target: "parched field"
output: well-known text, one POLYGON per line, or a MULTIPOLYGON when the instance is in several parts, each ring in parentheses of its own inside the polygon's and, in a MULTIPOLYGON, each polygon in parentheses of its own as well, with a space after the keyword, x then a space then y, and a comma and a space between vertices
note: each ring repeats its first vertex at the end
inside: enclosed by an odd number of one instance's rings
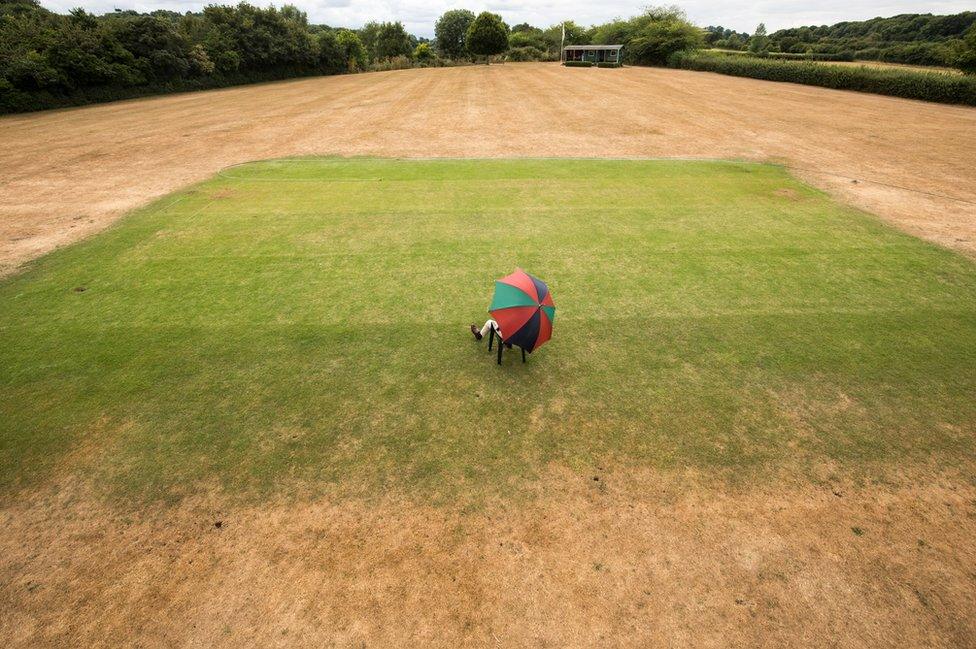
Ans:
POLYGON ((697 157, 784 162, 802 178, 847 202, 887 219, 911 233, 976 256, 976 109, 686 71, 640 68, 613 70, 565 69, 556 64, 512 64, 327 77, 146 99, 85 108, 0 118, 0 274, 55 247, 100 230, 131 208, 210 176, 221 168, 241 162, 298 155, 322 154, 427 157, 658 157, 697 157))
POLYGON ((905 234, 798 181, 781 167, 731 162, 568 160, 414 160, 311 158, 237 166, 139 210, 101 234, 47 256, 0 284, 0 635, 10 646, 539 645, 801 646, 966 647, 976 638, 976 439, 976 265, 969 258, 905 234), (501 368, 465 328, 484 317, 492 281, 518 264, 548 280, 558 307, 554 339, 521 364, 513 353, 501 368))

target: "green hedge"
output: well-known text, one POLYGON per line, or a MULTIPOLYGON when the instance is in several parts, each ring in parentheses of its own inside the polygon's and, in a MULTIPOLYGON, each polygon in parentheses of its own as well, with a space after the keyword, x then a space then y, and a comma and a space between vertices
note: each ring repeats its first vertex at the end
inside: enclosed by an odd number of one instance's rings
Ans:
POLYGON ((822 61, 838 61, 849 62, 854 61, 854 53, 849 51, 835 53, 824 53, 810 52, 802 53, 780 52, 769 52, 764 55, 774 59, 799 60, 822 61))
POLYGON ((597 63, 597 68, 618 68, 622 65, 618 62, 601 62, 597 63))
POLYGON ((564 61, 563 65, 570 67, 593 67, 594 63, 589 61, 564 61))
POLYGON ((673 55, 669 60, 669 66, 682 69, 704 71, 774 81, 787 82, 872 93, 944 103, 961 104, 976 106, 976 77, 947 73, 861 66, 843 66, 812 62, 725 56, 686 52, 673 55))
POLYGON ((0 78, 0 115, 5 114, 35 111, 76 106, 179 92, 196 91, 303 77, 323 75, 321 71, 290 67, 284 67, 275 71, 244 73, 165 82, 135 86, 98 86, 79 89, 70 93, 56 93, 45 91, 24 92, 14 88, 0 78))

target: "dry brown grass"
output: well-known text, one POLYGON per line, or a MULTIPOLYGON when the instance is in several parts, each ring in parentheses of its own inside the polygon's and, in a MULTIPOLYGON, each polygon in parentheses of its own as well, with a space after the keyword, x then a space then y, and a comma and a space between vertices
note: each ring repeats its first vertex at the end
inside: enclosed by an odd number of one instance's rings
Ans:
POLYGON ((759 488, 716 488, 696 479, 602 472, 583 474, 554 470, 539 485, 539 497, 516 503, 496 503, 474 511, 424 506, 390 497, 380 502, 305 502, 243 507, 202 500, 173 509, 133 511, 96 503, 67 481, 2 510, 0 544, 0 636, 13 646, 591 646, 689 646, 968 647, 976 641, 976 488, 958 477, 900 479, 897 484, 862 487, 834 482, 812 487, 775 483, 759 488))
POLYGON ((555 64, 511 64, 403 71, 307 79, 0 118, 0 272, 105 227, 125 211, 242 161, 308 154, 475 157, 524 156, 714 157, 780 161, 795 166, 800 177, 917 235, 976 255, 976 109, 687 71, 641 68, 610 70, 567 69, 555 64))

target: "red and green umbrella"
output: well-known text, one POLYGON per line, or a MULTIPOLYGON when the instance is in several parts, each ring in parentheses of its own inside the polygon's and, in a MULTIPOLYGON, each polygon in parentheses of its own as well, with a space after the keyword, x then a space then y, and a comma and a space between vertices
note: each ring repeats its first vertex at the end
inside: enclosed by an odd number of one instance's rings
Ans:
POLYGON ((518 269, 514 273, 495 281, 495 292, 489 311, 492 317, 498 324, 506 343, 518 346, 529 353, 550 339, 555 313, 555 306, 547 285, 541 280, 518 269))

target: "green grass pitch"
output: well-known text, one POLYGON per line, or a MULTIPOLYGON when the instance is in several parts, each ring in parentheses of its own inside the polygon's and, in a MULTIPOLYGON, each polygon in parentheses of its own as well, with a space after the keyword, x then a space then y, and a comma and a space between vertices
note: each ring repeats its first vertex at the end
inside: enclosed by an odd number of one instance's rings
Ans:
POLYGON ((743 476, 826 464, 849 469, 914 461, 956 462, 973 458, 976 423, 976 265, 965 258, 900 233, 799 183, 778 167, 722 162, 552 160, 414 161, 330 158, 257 163, 240 167, 139 210, 99 236, 46 256, 0 286, 0 493, 8 495, 66 469, 88 476, 108 494, 151 500, 177 498, 203 486, 246 496, 307 490, 402 491, 428 498, 511 490, 550 463, 582 468, 598 463, 743 476), (519 266, 548 281, 558 308, 553 339, 523 363, 512 353, 500 368, 465 327, 484 320, 494 280, 519 266))

